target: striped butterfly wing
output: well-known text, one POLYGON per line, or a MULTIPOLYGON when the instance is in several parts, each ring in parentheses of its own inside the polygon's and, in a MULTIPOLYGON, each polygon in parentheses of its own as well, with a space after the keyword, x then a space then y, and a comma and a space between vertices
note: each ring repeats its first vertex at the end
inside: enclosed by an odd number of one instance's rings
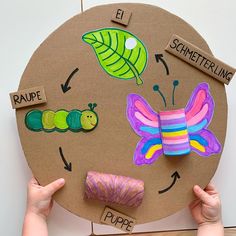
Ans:
POLYGON ((202 156, 208 156, 219 153, 221 150, 221 145, 218 140, 212 132, 207 129, 207 128, 211 121, 213 116, 214 110, 214 102, 213 98, 210 93, 209 89, 209 85, 206 83, 200 83, 195 89, 192 94, 190 99, 185 109, 187 123, 188 131, 190 139, 190 143, 192 150, 202 156))
POLYGON ((146 48, 140 39, 131 33, 127 31, 116 28, 104 28, 98 30, 92 31, 87 33, 82 36, 83 41, 87 43, 92 46, 102 68, 111 76, 120 79, 128 80, 134 78, 136 79, 136 83, 139 85, 143 83, 140 76, 145 69, 147 62, 148 57, 146 48))
POLYGON ((134 131, 142 138, 137 145, 134 155, 134 162, 136 165, 151 164, 161 155, 163 154, 162 144, 160 130, 159 120, 159 116, 142 97, 136 94, 129 94, 127 100, 127 117, 130 124, 134 131))

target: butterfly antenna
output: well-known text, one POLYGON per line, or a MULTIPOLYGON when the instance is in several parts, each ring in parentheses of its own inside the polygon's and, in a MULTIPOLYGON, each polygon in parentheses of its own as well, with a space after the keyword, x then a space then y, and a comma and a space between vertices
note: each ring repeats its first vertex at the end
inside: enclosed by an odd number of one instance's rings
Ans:
POLYGON ((160 91, 159 86, 160 85, 154 85, 153 88, 154 91, 159 93, 161 96, 163 100, 165 107, 167 106, 165 97, 164 96, 162 92, 160 91))
POLYGON ((173 86, 172 97, 172 104, 174 107, 175 103, 175 90, 178 85, 179 85, 179 81, 178 80, 174 80, 173 82, 173 86))

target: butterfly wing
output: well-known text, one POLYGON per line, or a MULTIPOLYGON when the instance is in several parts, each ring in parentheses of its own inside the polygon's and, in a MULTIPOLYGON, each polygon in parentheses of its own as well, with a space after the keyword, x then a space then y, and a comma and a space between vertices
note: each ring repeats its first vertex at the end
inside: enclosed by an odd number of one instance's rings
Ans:
POLYGON ((129 94, 127 100, 127 117, 130 124, 134 131, 142 138, 137 145, 134 156, 134 161, 136 165, 149 164, 153 163, 163 152, 162 147, 159 120, 159 116, 142 97, 136 94, 129 94))
POLYGON ((192 150, 196 152, 202 156, 207 156, 221 152, 221 146, 219 142, 215 136, 212 132, 206 129, 210 123, 212 119, 214 111, 214 106, 215 106, 213 98, 210 93, 209 86, 207 83, 200 83, 195 89, 192 94, 188 103, 185 109, 187 123, 188 131, 190 138, 190 143, 192 150))
POLYGON ((196 134, 191 134, 190 137, 190 141, 191 149, 201 156, 203 156, 207 157, 213 154, 215 154, 220 153, 222 149, 221 146, 221 145, 215 136, 211 131, 205 129, 203 130, 202 130, 196 134))
POLYGON ((195 133, 207 127, 210 123, 213 115, 214 109, 214 102, 209 90, 209 85, 206 83, 202 83, 197 86, 193 92, 189 101, 185 109, 187 124, 189 133, 195 133))
POLYGON ((137 165, 152 164, 156 159, 163 154, 162 143, 161 139, 156 137, 148 139, 149 138, 143 137, 139 142, 136 147, 136 149, 134 155, 134 163, 137 165))
POLYGON ((131 126, 133 129, 139 136, 144 137, 148 137, 153 136, 160 137, 160 133, 159 116, 142 97, 136 94, 129 94, 127 100, 127 117, 131 126))

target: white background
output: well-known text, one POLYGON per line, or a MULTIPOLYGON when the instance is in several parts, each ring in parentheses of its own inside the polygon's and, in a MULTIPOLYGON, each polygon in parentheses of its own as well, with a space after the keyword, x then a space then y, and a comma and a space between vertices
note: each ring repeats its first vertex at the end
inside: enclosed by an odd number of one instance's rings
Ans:
MULTIPOLYGON (((1 78, 0 93, 0 153, 0 235, 9 236, 21 235, 21 231, 25 208, 27 182, 31 178, 31 173, 24 158, 19 139, 15 119, 15 114, 10 105, 9 93, 17 90, 21 76, 33 52, 47 36, 64 22, 80 12, 80 0, 42 0, 38 1, 30 0, 1 0, 0 9, 0 74, 1 78)), ((203 37, 208 43, 214 55, 226 63, 236 67, 236 13, 236 0, 216 0, 188 0, 161 0, 136 0, 128 2, 139 2, 148 3, 159 6, 181 17, 193 26, 203 37)), ((221 161, 213 180, 221 194, 223 209, 223 220, 225 226, 236 226, 236 144, 235 140, 236 122, 236 78, 226 87, 228 102, 228 125, 226 142, 221 161)), ((77 217, 55 204, 49 220, 49 232, 50 236, 58 235, 62 236, 89 235, 91 231, 91 226, 89 221, 77 217)), ((148 224, 136 226, 135 231, 153 231, 171 229, 194 228, 195 226, 186 208, 180 212, 168 218, 148 224)), ((116 2, 127 2, 122 0, 118 1, 84 0, 84 6, 85 10, 93 6, 116 2)), ((94 224, 94 231, 96 234, 118 232, 109 227, 94 224)))

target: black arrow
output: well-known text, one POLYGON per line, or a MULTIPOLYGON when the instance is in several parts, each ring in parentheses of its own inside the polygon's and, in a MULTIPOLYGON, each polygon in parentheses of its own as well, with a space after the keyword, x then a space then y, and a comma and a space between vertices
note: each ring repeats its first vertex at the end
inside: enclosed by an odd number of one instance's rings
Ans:
POLYGON ((69 76, 65 83, 66 84, 61 84, 61 88, 63 92, 64 93, 65 93, 71 89, 71 87, 69 85, 70 81, 72 78, 79 70, 77 67, 69 76))
POLYGON ((69 165, 65 158, 63 154, 62 148, 60 146, 59 148, 60 155, 62 159, 62 160, 64 163, 65 164, 64 169, 66 169, 68 171, 72 171, 72 165, 70 161, 69 165))
POLYGON ((160 61, 161 61, 165 67, 166 71, 166 74, 169 75, 169 69, 167 65, 167 64, 163 58, 163 54, 155 54, 155 57, 158 64, 160 61))
POLYGON ((177 180, 178 179, 180 179, 180 176, 178 172, 176 170, 171 176, 173 179, 173 181, 171 185, 165 189, 159 191, 159 195, 160 194, 164 193, 168 191, 173 187, 177 180))

